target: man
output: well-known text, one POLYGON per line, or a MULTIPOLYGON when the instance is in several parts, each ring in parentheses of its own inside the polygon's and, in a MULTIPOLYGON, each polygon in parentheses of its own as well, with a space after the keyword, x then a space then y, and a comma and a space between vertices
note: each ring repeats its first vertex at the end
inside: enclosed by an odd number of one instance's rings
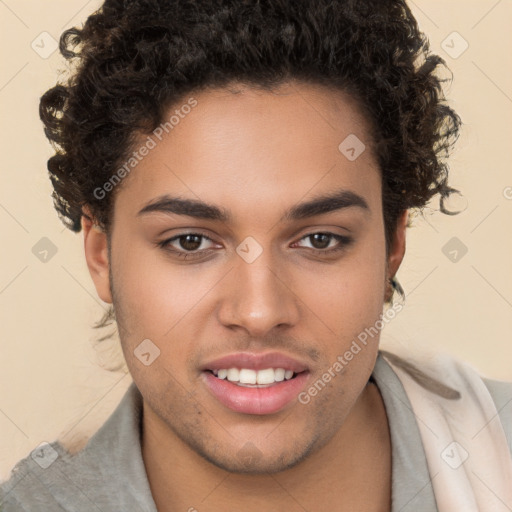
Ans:
POLYGON ((48 163, 57 211, 71 230, 84 232, 85 258, 100 299, 112 305, 125 358, 134 382, 116 411, 82 451, 72 456, 56 441, 20 463, 2 488, 3 510, 282 511, 508 510, 512 505, 511 414, 512 384, 483 380, 464 364, 445 358, 423 368, 379 350, 379 329, 402 309, 392 301, 394 289, 401 290, 395 276, 403 258, 409 209, 423 207, 434 195, 449 196, 445 158, 458 132, 460 119, 444 102, 435 70, 443 61, 431 53, 408 8, 402 1, 187 2, 107 0, 82 28, 64 32, 60 51, 78 64, 68 82, 52 88, 41 98, 41 115, 47 135, 58 149, 48 163))

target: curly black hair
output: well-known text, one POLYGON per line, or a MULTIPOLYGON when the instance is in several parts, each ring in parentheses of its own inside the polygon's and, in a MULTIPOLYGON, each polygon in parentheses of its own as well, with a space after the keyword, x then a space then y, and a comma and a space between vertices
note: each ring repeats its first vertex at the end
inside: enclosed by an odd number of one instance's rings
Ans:
POLYGON ((170 108, 192 92, 242 83, 269 90, 291 80, 320 85, 346 92, 356 100, 372 129, 373 145, 382 176, 382 199, 387 249, 391 242, 399 215, 405 210, 424 207, 434 195, 440 194, 442 212, 444 199, 455 190, 449 186, 446 159, 458 135, 461 122, 459 117, 445 102, 439 68, 448 68, 441 57, 430 52, 429 44, 404 0, 106 0, 99 10, 90 15, 81 29, 75 27, 65 31, 60 37, 60 52, 71 64, 69 77, 41 96, 40 113, 46 135, 57 151, 48 161, 55 207, 62 221, 73 231, 80 232, 83 207, 88 206, 96 222, 108 232, 116 188, 103 199, 93 192, 103 186, 132 151, 140 134, 150 134, 163 122, 170 108))

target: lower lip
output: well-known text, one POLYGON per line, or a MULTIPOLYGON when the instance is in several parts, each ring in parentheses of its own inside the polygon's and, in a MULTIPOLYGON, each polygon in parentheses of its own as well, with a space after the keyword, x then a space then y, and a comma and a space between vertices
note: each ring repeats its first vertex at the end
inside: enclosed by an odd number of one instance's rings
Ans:
POLYGON ((275 413, 279 411, 295 399, 304 387, 308 378, 308 371, 300 372, 295 378, 277 383, 271 386, 259 388, 247 387, 239 386, 225 379, 220 379, 216 377, 209 371, 203 371, 206 384, 211 392, 223 405, 232 410, 240 413, 262 415, 275 413))

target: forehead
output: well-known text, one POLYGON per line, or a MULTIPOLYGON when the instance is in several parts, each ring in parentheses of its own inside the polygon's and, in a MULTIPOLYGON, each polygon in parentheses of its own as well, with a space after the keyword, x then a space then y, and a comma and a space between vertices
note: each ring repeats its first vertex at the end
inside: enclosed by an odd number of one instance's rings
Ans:
POLYGON ((141 135, 137 148, 146 145, 151 147, 124 180, 118 199, 119 207, 138 211, 150 201, 167 194, 202 200, 211 204, 218 204, 241 215, 254 216, 255 206, 262 216, 282 213, 285 203, 297 203, 300 199, 343 188, 365 196, 367 202, 377 204, 380 200, 380 174, 373 154, 369 126, 354 100, 345 93, 316 85, 289 83, 269 92, 238 84, 227 88, 206 90, 186 96, 170 108, 163 124, 152 133, 141 135))

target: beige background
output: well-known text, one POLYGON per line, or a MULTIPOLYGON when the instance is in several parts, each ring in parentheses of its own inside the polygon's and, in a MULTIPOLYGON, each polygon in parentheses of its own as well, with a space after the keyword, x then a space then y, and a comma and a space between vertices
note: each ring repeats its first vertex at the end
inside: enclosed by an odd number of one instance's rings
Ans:
MULTIPOLYGON (((38 97, 56 81, 58 71, 65 65, 58 51, 44 59, 31 46, 33 42, 39 53, 51 50, 50 36, 57 40, 64 29, 81 23, 101 2, 77 0, 18 1, 6 0, 0 3, 3 62, 0 89, 2 116, 2 185, 0 193, 0 219, 2 238, 0 276, 0 434, 0 480, 5 479, 13 464, 40 443, 60 437, 70 442, 94 430, 118 402, 130 382, 130 375, 105 371, 99 364, 109 360, 108 344, 98 358, 92 342, 97 334, 90 327, 101 315, 104 305, 98 300, 83 257, 82 237, 64 229, 53 209, 45 162, 52 153, 38 118, 38 97), (58 250, 45 264, 32 253, 33 246, 43 237, 48 237, 58 250)), ((398 276, 407 294, 406 307, 384 330, 381 345, 397 350, 448 352, 468 361, 483 375, 512 381, 512 337, 512 158, 510 148, 512 121, 512 67, 505 57, 512 46, 511 20, 512 4, 504 0, 416 0, 411 6, 423 30, 428 34, 433 52, 443 55, 454 74, 454 81, 446 93, 466 125, 451 162, 452 185, 463 191, 468 208, 459 216, 449 217, 437 212, 437 200, 424 218, 418 217, 408 234, 406 257, 398 276), (443 252, 443 247, 454 236, 469 249, 455 264, 443 252), (445 39, 451 53, 460 51, 464 42, 451 34, 456 30, 470 46, 456 59, 446 54, 441 45, 445 39)))

